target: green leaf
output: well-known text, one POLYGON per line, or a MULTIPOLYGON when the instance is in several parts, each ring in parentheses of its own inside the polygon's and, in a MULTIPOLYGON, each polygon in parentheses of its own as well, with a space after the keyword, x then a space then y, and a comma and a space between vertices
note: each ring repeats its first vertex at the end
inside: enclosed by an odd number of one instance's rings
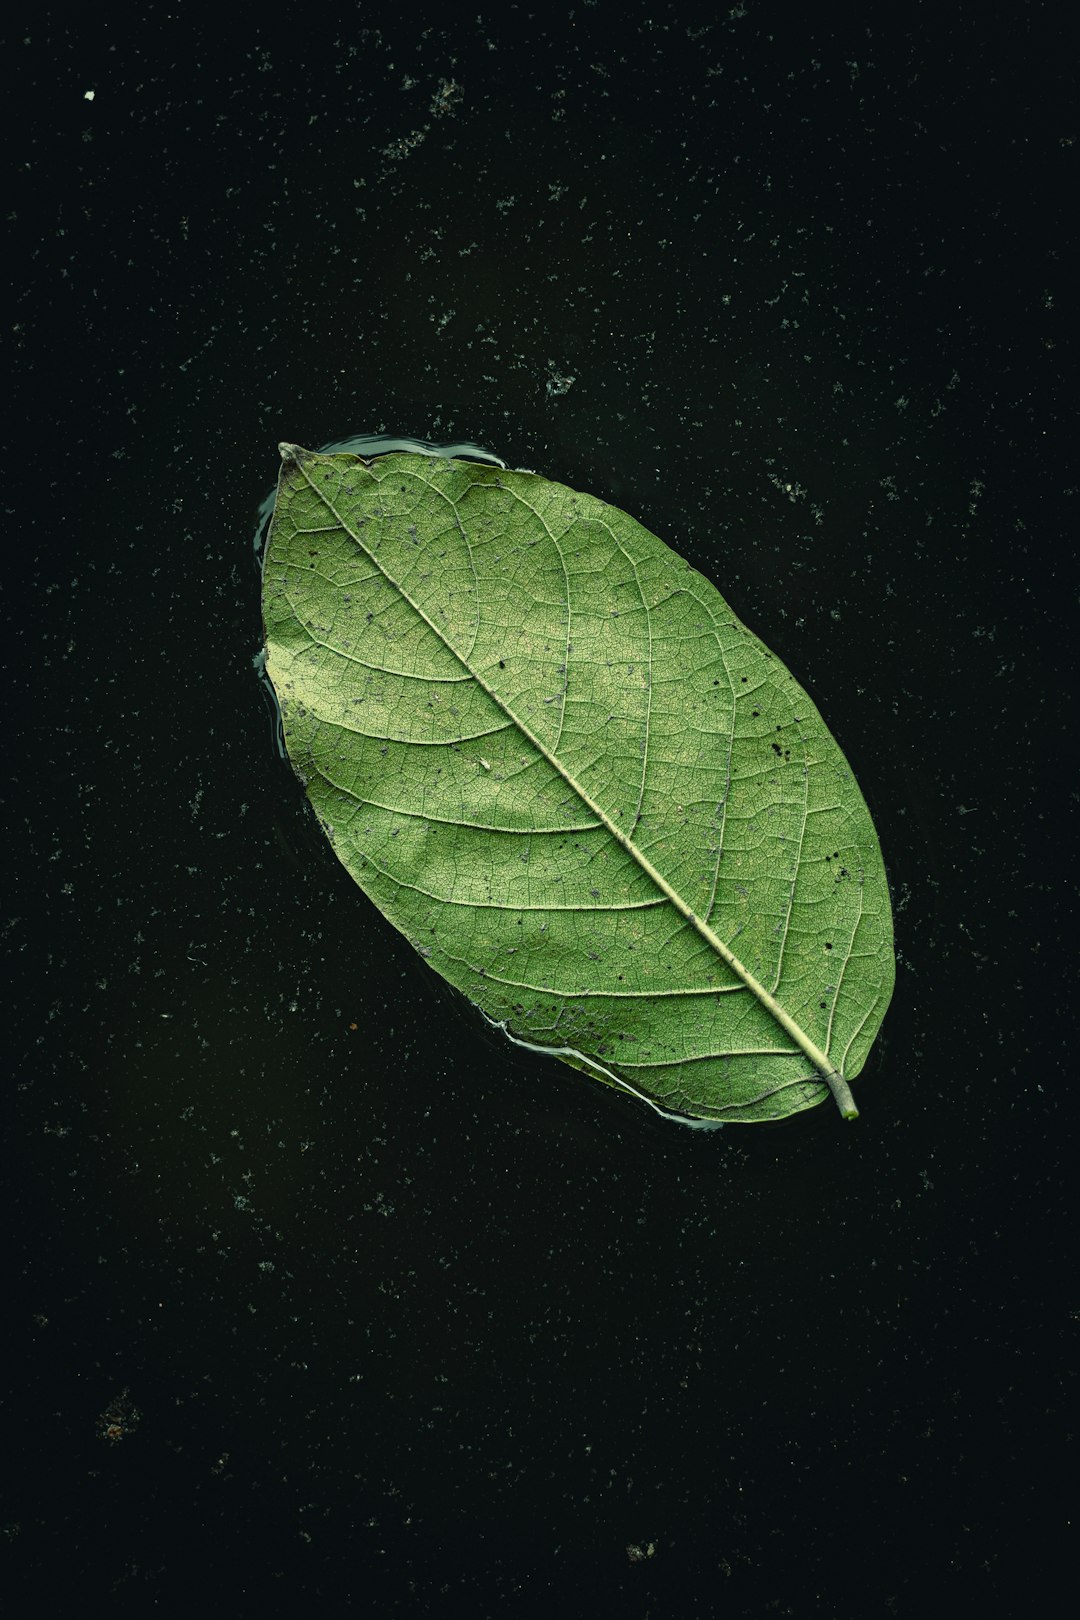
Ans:
POLYGON ((845 1118, 857 1114, 847 1082, 861 1070, 890 1000, 894 975, 890 903, 878 840, 852 772, 810 699, 704 577, 622 511, 532 474, 415 454, 319 456, 286 444, 265 562, 263 596, 268 671, 280 701, 287 751, 338 857, 358 884, 431 965, 519 1043, 544 1051, 685 1119, 742 1122, 777 1120, 834 1096, 845 1118))

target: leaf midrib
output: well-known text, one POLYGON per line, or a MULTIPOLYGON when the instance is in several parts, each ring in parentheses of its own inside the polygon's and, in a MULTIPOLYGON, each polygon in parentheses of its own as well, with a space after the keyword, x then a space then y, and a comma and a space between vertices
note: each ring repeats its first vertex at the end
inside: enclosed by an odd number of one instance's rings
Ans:
MULTIPOLYGON (((329 496, 307 472, 308 462, 317 458, 297 446, 285 443, 279 446, 283 461, 297 467, 315 496, 332 515, 339 526, 507 718, 567 784, 621 848, 629 854, 681 916, 705 940, 812 1062, 830 1087, 844 1118, 855 1118, 858 1113, 845 1079, 829 1058, 701 916, 697 914, 621 828, 608 815, 554 754, 462 654, 360 537, 329 496)), ((642 602, 648 624, 650 618, 648 606, 642 602)))

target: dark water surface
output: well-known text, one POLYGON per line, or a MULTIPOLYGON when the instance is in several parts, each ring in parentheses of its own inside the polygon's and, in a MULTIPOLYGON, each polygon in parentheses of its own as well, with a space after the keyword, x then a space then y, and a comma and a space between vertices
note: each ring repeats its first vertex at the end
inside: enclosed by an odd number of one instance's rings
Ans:
POLYGON ((1023 5, 1001 20, 946 5, 885 19, 740 7, 701 30, 676 8, 582 6, 547 22, 518 9, 439 20, 369 8, 257 28, 177 10, 25 22, 7 29, 7 360, 13 408, 5 497, 9 771, 7 1187, 3 1559, 7 1612, 705 1617, 1044 1613, 1075 1529, 1075 1058, 1068 810, 1073 809, 1077 123, 1069 43, 1050 9, 1023 5), (281 756, 263 683, 255 529, 282 438, 315 447, 363 433, 469 443, 623 506, 701 569, 807 687, 851 761, 878 824, 893 889, 900 961, 896 995, 846 1128, 829 1106, 786 1127, 689 1133, 557 1064, 512 1048, 434 977, 344 876, 281 756))

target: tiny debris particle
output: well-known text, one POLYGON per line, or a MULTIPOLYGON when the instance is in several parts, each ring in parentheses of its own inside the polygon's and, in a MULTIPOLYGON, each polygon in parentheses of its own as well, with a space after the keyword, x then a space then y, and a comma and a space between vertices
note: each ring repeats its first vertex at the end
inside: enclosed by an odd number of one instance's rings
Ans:
POLYGON ((141 1414, 131 1401, 129 1388, 125 1387, 106 1407, 96 1420, 97 1433, 100 1438, 114 1444, 118 1442, 134 1431, 139 1425, 141 1414))
POLYGON ((634 1563, 640 1563, 655 1556, 656 1546, 655 1542, 650 1541, 641 1545, 631 1544, 626 1547, 626 1551, 629 1562, 634 1563))

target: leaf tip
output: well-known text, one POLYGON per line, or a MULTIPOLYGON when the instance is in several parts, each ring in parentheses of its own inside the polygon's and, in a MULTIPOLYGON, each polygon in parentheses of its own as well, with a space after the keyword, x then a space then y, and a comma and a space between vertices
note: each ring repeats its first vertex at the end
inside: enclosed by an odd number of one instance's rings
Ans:
POLYGON ((297 464, 310 454, 299 446, 282 440, 278 446, 279 454, 284 464, 297 464))

